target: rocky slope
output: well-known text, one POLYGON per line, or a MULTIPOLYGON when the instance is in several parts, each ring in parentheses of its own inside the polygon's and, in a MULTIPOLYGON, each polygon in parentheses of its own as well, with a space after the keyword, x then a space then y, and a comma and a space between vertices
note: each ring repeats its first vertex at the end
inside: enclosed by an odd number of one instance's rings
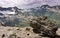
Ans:
MULTIPOLYGON (((4 26, 0 26, 0 38, 49 38, 51 37, 44 36, 40 36, 40 34, 36 34, 33 32, 31 27, 12 27, 4 26)), ((56 35, 59 35, 59 36, 56 36, 53 38, 60 38, 60 34, 60 28, 59 28, 56 33, 58 34, 56 35)))

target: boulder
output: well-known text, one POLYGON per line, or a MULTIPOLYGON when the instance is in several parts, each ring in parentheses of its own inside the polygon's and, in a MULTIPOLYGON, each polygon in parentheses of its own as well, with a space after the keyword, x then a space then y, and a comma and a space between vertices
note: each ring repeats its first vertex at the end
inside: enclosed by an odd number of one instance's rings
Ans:
POLYGON ((33 29, 33 32, 40 34, 40 33, 44 35, 51 36, 55 36, 56 34, 56 32, 58 28, 55 23, 51 22, 48 18, 49 17, 44 16, 40 16, 42 17, 38 17, 37 19, 32 19, 31 18, 30 25, 33 29))

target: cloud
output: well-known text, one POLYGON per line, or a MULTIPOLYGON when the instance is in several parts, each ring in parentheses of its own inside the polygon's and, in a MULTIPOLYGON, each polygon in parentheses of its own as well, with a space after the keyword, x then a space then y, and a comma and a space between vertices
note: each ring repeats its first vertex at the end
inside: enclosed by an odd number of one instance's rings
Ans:
POLYGON ((60 5, 60 0, 0 0, 0 6, 3 7, 14 7, 15 6, 24 8, 22 7, 32 7, 39 6, 44 4, 53 5, 60 5))
POLYGON ((35 1, 33 0, 0 0, 0 4, 2 4, 0 6, 7 7, 11 6, 15 6, 20 5, 20 6, 29 4, 35 1))

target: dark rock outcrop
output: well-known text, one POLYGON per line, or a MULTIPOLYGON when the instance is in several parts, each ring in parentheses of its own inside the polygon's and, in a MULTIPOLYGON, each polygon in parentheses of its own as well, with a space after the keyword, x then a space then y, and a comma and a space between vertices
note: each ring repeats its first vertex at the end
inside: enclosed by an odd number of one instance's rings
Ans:
POLYGON ((30 22, 30 26, 33 28, 33 32, 44 35, 49 36, 55 36, 56 34, 56 32, 58 28, 55 24, 56 23, 54 23, 49 20, 48 19, 46 16, 42 16, 36 19, 32 19, 30 22))

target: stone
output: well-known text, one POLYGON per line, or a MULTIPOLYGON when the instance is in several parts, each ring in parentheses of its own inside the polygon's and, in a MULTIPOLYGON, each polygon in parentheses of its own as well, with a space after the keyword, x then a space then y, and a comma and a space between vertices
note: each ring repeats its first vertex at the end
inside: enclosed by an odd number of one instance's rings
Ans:
POLYGON ((5 37, 5 34, 3 34, 2 37, 3 38, 5 37))
POLYGON ((20 38, 22 37, 18 37, 16 38, 20 38))
POLYGON ((30 28, 26 28, 26 31, 30 31, 30 28))
POLYGON ((27 35, 29 36, 31 34, 28 33, 27 35))
POLYGON ((33 32, 40 34, 41 32, 43 35, 50 36, 55 36, 56 34, 56 32, 58 28, 55 24, 56 23, 54 23, 47 18, 49 17, 44 16, 40 16, 42 17, 39 17, 36 19, 33 18, 32 20, 31 18, 30 25, 33 29, 33 32))
POLYGON ((2 26, 6 26, 4 22, 1 22, 0 25, 2 26))

